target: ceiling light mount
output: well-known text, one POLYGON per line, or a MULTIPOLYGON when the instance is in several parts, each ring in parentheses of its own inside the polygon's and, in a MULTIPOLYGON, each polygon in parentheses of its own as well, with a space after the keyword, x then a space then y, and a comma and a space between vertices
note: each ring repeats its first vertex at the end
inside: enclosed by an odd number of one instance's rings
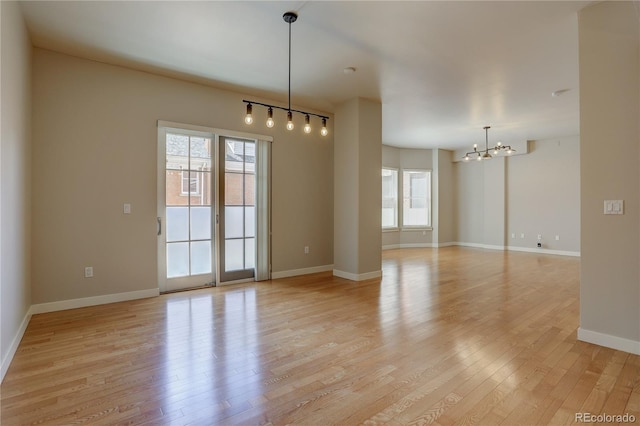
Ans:
POLYGON ((493 151, 493 155, 498 155, 500 151, 504 150, 506 155, 510 155, 516 151, 509 145, 504 145, 499 141, 493 148, 489 148, 488 143, 488 130, 492 127, 488 126, 482 127, 485 131, 485 150, 478 150, 477 144, 474 144, 473 151, 467 152, 463 158, 464 161, 469 161, 473 159, 479 161, 486 160, 490 160, 493 156, 488 152, 491 150, 493 151))
POLYGON ((290 24, 296 22, 296 21, 298 17, 297 13, 296 13, 292 11, 288 11, 283 14, 283 18, 286 23, 290 24))
POLYGON ((319 117, 322 121, 322 127, 320 133, 323 137, 328 134, 326 123, 329 117, 322 115, 304 111, 296 110, 291 108, 291 24, 297 21, 298 17, 298 13, 291 11, 283 13, 283 20, 289 25, 288 52, 288 107, 284 107, 248 100, 242 100, 247 104, 246 108, 245 123, 249 125, 253 123, 252 105, 259 105, 268 108, 266 125, 270 128, 274 127, 273 113, 273 109, 283 110, 287 112, 287 122, 286 126, 287 130, 294 130, 293 113, 298 113, 304 116, 305 124, 303 128, 305 133, 311 133, 310 116, 319 117))

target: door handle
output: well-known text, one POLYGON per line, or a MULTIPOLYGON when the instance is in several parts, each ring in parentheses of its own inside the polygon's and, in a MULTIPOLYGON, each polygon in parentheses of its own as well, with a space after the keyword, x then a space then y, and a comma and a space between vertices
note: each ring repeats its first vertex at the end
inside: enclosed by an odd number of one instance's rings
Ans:
POLYGON ((162 233, 162 219, 161 217, 157 217, 157 234, 159 237, 162 233))

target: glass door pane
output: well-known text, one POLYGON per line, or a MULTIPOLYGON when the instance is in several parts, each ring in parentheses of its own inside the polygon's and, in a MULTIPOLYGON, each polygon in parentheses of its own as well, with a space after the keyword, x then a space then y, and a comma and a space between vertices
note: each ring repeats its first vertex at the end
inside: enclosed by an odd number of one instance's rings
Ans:
POLYGON ((255 262, 255 141, 224 137, 220 137, 220 206, 220 231, 221 235, 220 278, 221 282, 253 277, 255 262))
POLYGON ((212 203, 213 194, 212 173, 212 137, 195 135, 190 132, 172 132, 166 131, 164 143, 165 160, 164 169, 164 215, 166 226, 164 231, 163 250, 165 269, 164 274, 166 278, 164 291, 207 285, 213 283, 213 260, 212 203))

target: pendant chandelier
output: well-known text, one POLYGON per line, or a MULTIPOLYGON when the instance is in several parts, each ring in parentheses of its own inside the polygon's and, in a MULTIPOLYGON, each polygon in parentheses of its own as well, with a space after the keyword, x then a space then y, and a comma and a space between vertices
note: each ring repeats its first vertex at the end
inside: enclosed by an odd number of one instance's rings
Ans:
POLYGON ((490 128, 490 126, 486 126, 482 128, 485 130, 485 150, 478 150, 477 144, 473 144, 473 151, 467 152, 463 158, 464 161, 469 161, 473 159, 480 161, 485 160, 489 160, 493 157, 489 152, 490 150, 493 151, 493 155, 498 155, 500 151, 505 150, 505 154, 510 155, 516 151, 509 145, 504 145, 499 141, 494 147, 490 149, 488 145, 488 131, 490 128))
POLYGON ((253 123, 253 105, 258 105, 267 108, 267 114, 266 125, 270 128, 274 127, 275 123, 273 117, 273 109, 283 110, 287 112, 287 120, 286 129, 290 131, 294 129, 293 117, 293 113, 297 113, 304 116, 305 124, 303 129, 306 134, 311 132, 310 116, 314 116, 320 118, 322 122, 322 126, 320 132, 321 136, 326 136, 328 132, 326 124, 329 117, 309 112, 297 110, 291 108, 291 24, 297 20, 298 15, 294 12, 285 12, 283 16, 284 21, 289 24, 289 57, 288 104, 287 108, 249 100, 243 100, 246 105, 245 123, 249 125, 253 123))

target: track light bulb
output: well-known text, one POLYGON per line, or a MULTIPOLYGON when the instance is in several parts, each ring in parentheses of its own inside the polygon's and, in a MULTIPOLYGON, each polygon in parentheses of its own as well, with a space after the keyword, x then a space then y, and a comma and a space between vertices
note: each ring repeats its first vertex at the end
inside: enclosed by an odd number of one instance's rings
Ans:
POLYGON ((270 107, 269 106, 268 113, 268 117, 266 123, 267 127, 270 128, 274 127, 273 113, 273 109, 270 107))
POLYGON ((326 120, 324 117, 322 120, 322 127, 320 132, 322 136, 327 136, 328 132, 326 125, 326 120))
POLYGON ((252 105, 249 103, 248 102, 246 109, 245 123, 249 125, 253 123, 252 110, 252 105))
POLYGON ((292 112, 290 111, 288 111, 287 116, 288 120, 286 126, 287 130, 291 131, 292 130, 294 129, 294 125, 292 119, 292 112))
POLYGON ((310 119, 309 115, 306 115, 305 118, 305 122, 304 129, 303 129, 305 133, 309 133, 311 132, 310 119))

